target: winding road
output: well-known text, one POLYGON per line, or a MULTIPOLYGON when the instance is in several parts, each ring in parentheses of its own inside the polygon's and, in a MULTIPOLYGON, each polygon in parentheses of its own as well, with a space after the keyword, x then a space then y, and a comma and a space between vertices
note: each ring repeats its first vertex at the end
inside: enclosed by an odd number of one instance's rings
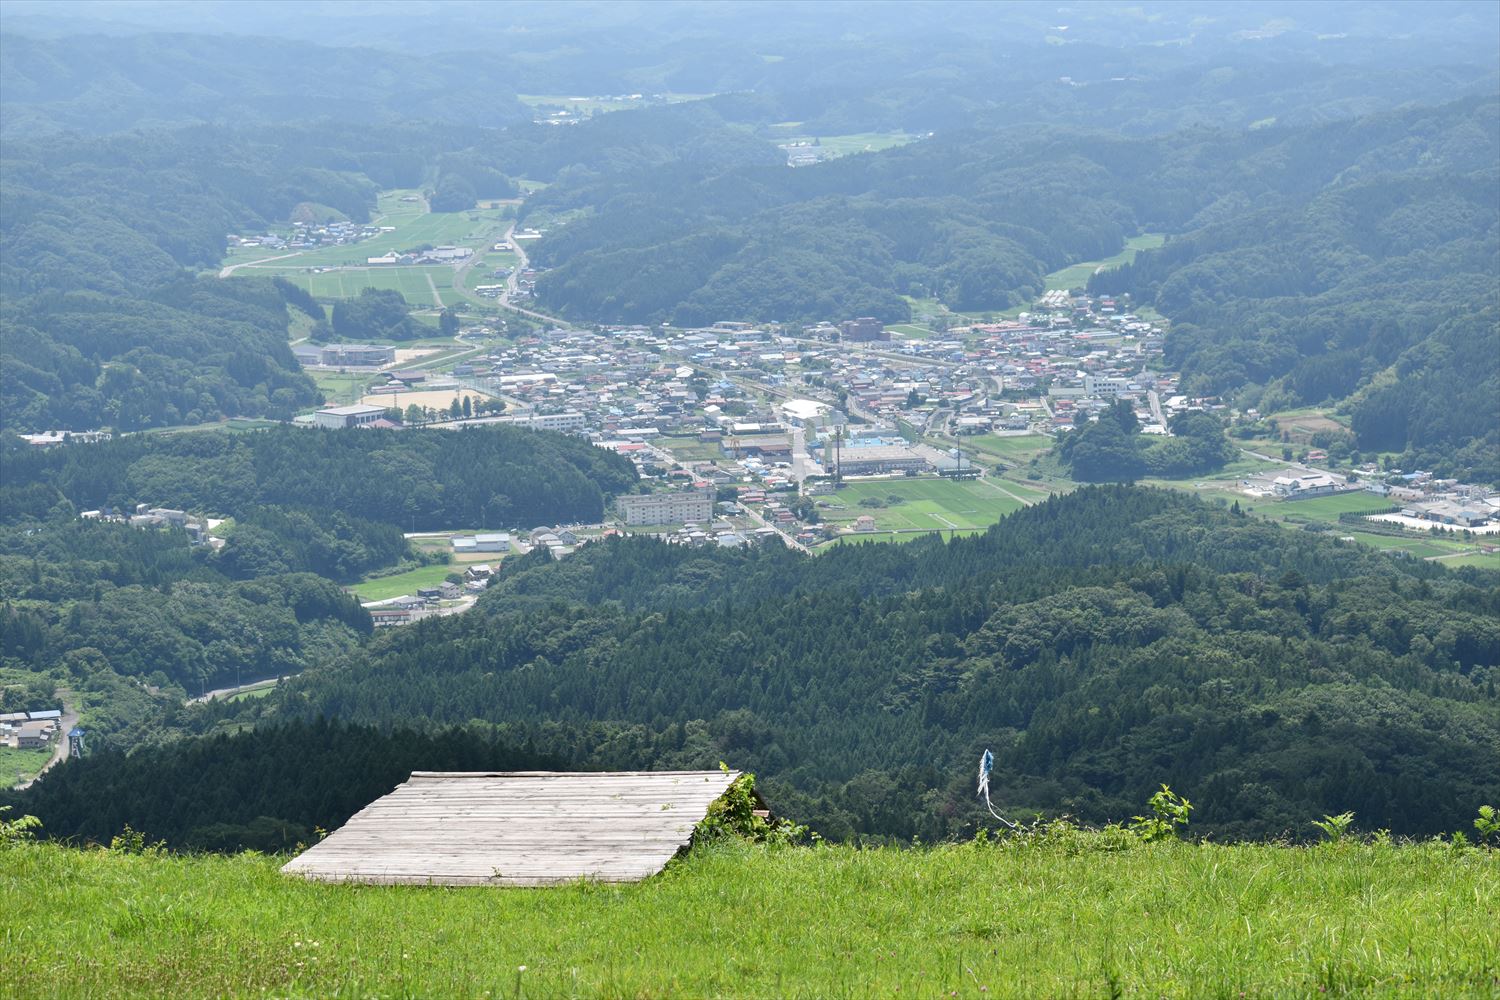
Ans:
POLYGON ((63 701, 63 712, 57 732, 58 740, 51 757, 35 777, 14 786, 16 790, 26 790, 50 769, 68 758, 69 754, 68 734, 78 723, 78 713, 76 708, 63 701))
POLYGON ((222 278, 229 278, 238 268, 253 266, 294 257, 301 255, 302 251, 295 251, 290 253, 243 262, 222 268, 218 276, 222 278))

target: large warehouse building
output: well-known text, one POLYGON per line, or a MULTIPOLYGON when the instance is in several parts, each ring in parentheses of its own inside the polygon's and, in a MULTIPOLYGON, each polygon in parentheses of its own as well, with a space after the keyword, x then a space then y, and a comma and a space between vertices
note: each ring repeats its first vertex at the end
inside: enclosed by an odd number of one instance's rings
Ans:
POLYGON ((920 472, 928 469, 929 462, 910 448, 900 445, 880 445, 842 448, 838 458, 838 466, 841 474, 854 476, 898 472, 920 472))
POLYGON ((354 404, 343 406, 329 407, 318 410, 314 416, 314 424, 319 427, 337 429, 367 425, 383 418, 385 411, 384 407, 368 404, 354 404))

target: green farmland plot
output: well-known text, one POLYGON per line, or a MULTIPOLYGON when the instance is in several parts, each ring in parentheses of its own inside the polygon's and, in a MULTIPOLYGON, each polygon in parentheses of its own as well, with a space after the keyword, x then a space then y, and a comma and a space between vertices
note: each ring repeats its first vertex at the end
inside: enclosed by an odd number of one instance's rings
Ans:
MULTIPOLYGON (((410 305, 419 308, 436 308, 439 299, 446 306, 461 301, 463 297, 453 287, 454 268, 446 265, 403 267, 359 267, 308 273, 304 270, 280 270, 280 276, 308 290, 316 299, 329 300, 355 297, 366 287, 399 291, 410 305)), ((258 267, 236 273, 264 273, 258 267)))
POLYGON ((1045 290, 1065 290, 1086 286, 1089 278, 1098 270, 1111 268, 1132 262, 1139 251, 1160 248, 1166 240, 1163 234, 1143 234, 1128 239, 1122 251, 1102 260, 1077 263, 1047 275, 1045 279, 1045 290))
POLYGON ((0 745, 0 787, 7 787, 14 782, 30 779, 40 772, 50 759, 53 752, 51 748, 33 749, 17 749, 0 745))
POLYGON ((1441 565, 1453 569, 1469 566, 1496 571, 1500 571, 1500 552, 1492 552, 1490 553, 1475 553, 1438 560, 1441 565))
POLYGON ((422 567, 399 574, 369 578, 349 588, 363 601, 376 601, 414 594, 418 588, 436 587, 442 583, 450 573, 455 572, 455 568, 447 563, 422 567))
MULTIPOLYGON (((366 287, 397 290, 414 307, 432 307, 455 304, 465 299, 460 289, 453 288, 454 268, 448 265, 402 266, 367 266, 367 259, 429 246, 460 246, 486 250, 505 232, 504 209, 490 208, 444 213, 430 212, 415 191, 382 192, 372 224, 391 230, 357 243, 296 251, 267 248, 235 248, 223 263, 235 267, 234 275, 281 276, 310 291, 317 298, 325 300, 353 297, 366 287)), ((514 266, 515 255, 493 251, 473 271, 485 277, 497 266, 514 266)), ((469 285, 485 282, 476 277, 469 285)))
POLYGON ((880 133, 859 133, 831 136, 783 135, 780 127, 772 126, 772 136, 776 142, 783 145, 806 144, 808 149, 819 151, 826 158, 838 157, 865 152, 874 152, 910 143, 919 137, 906 132, 880 133))
POLYGON ((872 515, 878 530, 925 531, 982 530, 1023 505, 1022 499, 1032 499, 1009 484, 1003 486, 982 480, 960 482, 934 478, 863 481, 850 484, 821 500, 842 506, 843 510, 822 508, 818 511, 825 522, 838 525, 852 524, 860 515, 872 515), (871 507, 861 505, 861 500, 877 499, 885 506, 871 507), (892 503, 893 496, 901 502, 892 503))

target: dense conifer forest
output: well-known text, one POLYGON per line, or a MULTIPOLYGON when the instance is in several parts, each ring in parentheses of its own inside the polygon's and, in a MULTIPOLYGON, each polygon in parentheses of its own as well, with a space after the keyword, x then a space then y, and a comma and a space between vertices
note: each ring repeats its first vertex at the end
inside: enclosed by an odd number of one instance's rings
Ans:
MULTIPOLYGON (((777 548, 738 552, 681 549, 644 538, 614 539, 561 562, 525 557, 464 617, 430 620, 345 648, 253 704, 211 707, 171 723, 185 733, 233 722, 269 726, 328 717, 376 727, 467 728, 470 739, 505 741, 583 768, 715 767, 721 759, 757 773, 777 807, 835 839, 932 840, 971 833, 984 814, 973 798, 973 763, 987 746, 996 752, 995 800, 1016 816, 1072 814, 1094 823, 1125 818, 1163 781, 1193 798, 1195 828, 1221 839, 1308 835, 1307 818, 1353 809, 1365 826, 1416 835, 1457 828, 1478 802, 1496 798, 1500 771, 1500 581, 1480 570, 1452 571, 1273 525, 1162 490, 1098 486, 1025 509, 977 538, 849 547, 813 559, 777 548)), ((90 780, 129 783, 147 771, 120 763, 123 772, 90 780)), ((271 810, 265 816, 306 824, 306 816, 271 810)))
POLYGON ((638 476, 629 460, 570 436, 504 426, 482 426, 453 431, 310 430, 290 427, 238 434, 206 433, 131 437, 40 452, 16 445, 5 451, 6 478, 3 510, 8 521, 45 517, 59 502, 81 510, 149 503, 221 515, 239 515, 259 506, 280 506, 383 522, 411 531, 470 525, 503 525, 599 521, 605 497, 632 490, 638 476))
POLYGON ((414 551, 403 531, 599 520, 607 497, 634 487, 637 473, 627 460, 565 435, 499 426, 455 431, 333 431, 285 428, 262 432, 129 437, 38 452, 12 440, 0 460, 5 473, 0 500, 0 669, 37 677, 32 700, 53 703, 57 687, 68 689, 85 705, 99 745, 131 746, 180 727, 155 717, 162 706, 218 686, 291 674, 360 647, 371 630, 369 615, 338 586, 387 568, 432 558, 414 551), (82 510, 133 511, 138 503, 225 518, 222 548, 191 544, 186 530, 79 519, 82 510))

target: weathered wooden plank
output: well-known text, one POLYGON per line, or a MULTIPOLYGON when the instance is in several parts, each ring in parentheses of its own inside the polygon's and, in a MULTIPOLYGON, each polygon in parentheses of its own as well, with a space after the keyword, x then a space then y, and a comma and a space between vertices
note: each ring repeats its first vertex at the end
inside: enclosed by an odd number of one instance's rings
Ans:
POLYGON ((434 885, 547 885, 584 880, 632 881, 654 874, 685 846, 709 807, 740 773, 706 772, 413 772, 409 780, 358 812, 345 826, 286 865, 282 871, 318 881, 434 885))

